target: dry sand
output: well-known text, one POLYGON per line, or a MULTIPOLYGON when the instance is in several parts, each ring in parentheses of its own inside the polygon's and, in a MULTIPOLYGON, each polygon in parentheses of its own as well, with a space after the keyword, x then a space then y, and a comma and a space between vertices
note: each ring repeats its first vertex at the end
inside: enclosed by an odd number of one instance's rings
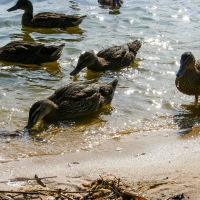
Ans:
MULTIPOLYGON (((131 135, 127 135, 112 139, 103 144, 97 146, 88 152, 82 151, 60 155, 55 155, 25 158, 18 160, 5 162, 0 164, 0 168, 1 172, 0 181, 6 181, 13 178, 22 177, 32 178, 36 173, 39 177, 52 176, 58 176, 50 181, 46 184, 50 188, 63 188, 72 187, 83 182, 87 179, 96 179, 101 175, 112 174, 126 182, 138 193, 143 195, 148 199, 156 200, 157 199, 166 199, 178 194, 184 193, 185 199, 196 200, 200 199, 200 135, 190 134, 186 137, 181 137, 176 134, 175 130, 161 130, 143 133, 135 133, 131 135)), ((19 190, 28 186, 13 185, 6 183, 0 183, 0 189, 19 190)))

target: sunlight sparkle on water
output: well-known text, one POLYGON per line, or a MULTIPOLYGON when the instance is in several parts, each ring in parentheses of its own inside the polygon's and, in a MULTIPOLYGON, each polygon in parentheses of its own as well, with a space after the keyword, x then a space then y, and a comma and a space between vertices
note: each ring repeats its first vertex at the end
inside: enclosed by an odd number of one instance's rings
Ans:
POLYGON ((181 12, 182 14, 182 10, 178 10, 179 15, 181 12))
POLYGON ((159 108, 161 107, 161 103, 157 102, 154 100, 152 100, 152 106, 156 106, 154 107, 159 108))
POLYGON ((147 80, 149 80, 154 81, 155 79, 155 78, 150 76, 150 77, 147 78, 147 80))
POLYGON ((177 18, 179 16, 177 15, 172 15, 171 17, 173 18, 177 18))
POLYGON ((128 95, 133 94, 135 90, 134 89, 130 89, 124 92, 124 93, 128 95))
POLYGON ((183 20, 186 21, 190 21, 190 20, 189 16, 183 16, 183 20))
POLYGON ((133 18, 131 21, 130 19, 130 24, 132 25, 134 21, 133 18))
POLYGON ((174 63, 178 66, 179 66, 179 62, 177 61, 174 63))
POLYGON ((21 109, 13 108, 10 110, 20 112, 20 110, 21 109))
MULTIPOLYGON (((169 41, 161 41, 157 38, 156 39, 154 38, 147 38, 146 37, 145 42, 152 44, 150 45, 154 45, 162 47, 164 49, 172 50, 173 48, 169 45, 169 41)), ((164 37, 163 35, 160 36, 159 34, 157 37, 164 37)))
POLYGON ((97 16, 97 18, 101 21, 105 20, 104 19, 104 17, 102 16, 97 16))

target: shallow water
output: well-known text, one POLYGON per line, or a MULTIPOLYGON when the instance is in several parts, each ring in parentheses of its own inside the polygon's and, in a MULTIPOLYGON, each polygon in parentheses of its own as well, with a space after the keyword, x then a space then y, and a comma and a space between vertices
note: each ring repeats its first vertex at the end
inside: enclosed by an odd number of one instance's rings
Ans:
POLYGON ((38 100, 46 97, 58 87, 71 81, 93 79, 102 82, 110 81, 114 78, 118 78, 119 84, 112 103, 102 111, 88 117, 53 124, 41 123, 29 134, 18 138, 1 137, 0 142, 2 152, 0 159, 9 158, 16 158, 39 155, 65 153, 71 151, 87 150, 98 144, 103 142, 110 138, 136 132, 170 128, 174 128, 181 133, 190 132, 191 128, 197 124, 200 114, 198 110, 193 105, 194 97, 183 95, 176 88, 174 83, 175 74, 178 69, 181 54, 186 51, 192 51, 197 58, 200 54, 200 41, 198 40, 200 32, 200 23, 199 2, 190 0, 148 1, 136 1, 132 0, 126 1, 120 10, 100 6, 93 0, 74 0, 69 1, 57 0, 32 0, 34 7, 34 13, 46 11, 51 11, 62 13, 87 15, 87 17, 79 27, 64 30, 56 29, 33 29, 21 26, 22 10, 7 13, 7 9, 14 5, 16 1, 10 0, 0 0, 0 31, 1 47, 11 41, 19 40, 41 42, 48 44, 66 44, 61 57, 57 62, 40 66, 23 66, 14 64, 10 65, 1 64, 0 71, 0 132, 22 130, 27 123, 29 107, 38 100), (81 52, 91 50, 97 51, 104 47, 125 43, 139 38, 143 41, 143 45, 137 55, 137 59, 132 66, 116 71, 109 71, 105 73, 93 73, 84 69, 76 79, 72 79, 69 74, 74 68, 81 52))

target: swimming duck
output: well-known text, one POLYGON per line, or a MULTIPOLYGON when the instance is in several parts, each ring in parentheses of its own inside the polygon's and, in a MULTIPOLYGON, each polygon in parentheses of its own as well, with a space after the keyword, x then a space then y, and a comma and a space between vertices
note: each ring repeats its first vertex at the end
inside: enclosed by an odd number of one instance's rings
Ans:
POLYGON ((176 75, 176 78, 175 83, 178 90, 183 93, 189 95, 194 95, 195 97, 195 106, 197 106, 198 102, 198 98, 200 94, 200 60, 196 61, 194 55, 190 52, 186 52, 182 54, 180 61, 180 67, 176 75))
POLYGON ((86 16, 72 15, 59 14, 50 12, 46 12, 40 13, 34 16, 33 15, 33 6, 31 1, 27 0, 18 0, 15 6, 14 6, 7 10, 8 12, 20 9, 24 10, 24 13, 22 17, 22 23, 24 26, 33 27, 53 28, 63 28, 76 26, 80 24, 86 16))
POLYGON ((49 62, 53 62, 59 59, 61 55, 63 48, 66 44, 62 44, 58 46, 54 45, 51 45, 47 46, 43 44, 39 43, 31 42, 17 41, 13 41, 4 46, 0 48, 0 60, 2 61, 19 63, 28 64, 36 64, 40 65, 42 63, 49 62))
POLYGON ((121 45, 122 46, 115 46, 101 50, 96 54, 92 52, 86 52, 80 55, 77 66, 76 67, 69 75, 74 76, 78 74, 82 69, 86 67, 91 70, 94 71, 99 72, 107 70, 116 70, 122 67, 129 66, 134 60, 136 56, 137 52, 140 48, 141 47, 141 43, 139 40, 135 40, 135 41, 121 45))
POLYGON ((123 5, 123 0, 98 0, 98 3, 102 5, 107 5, 114 6, 118 5, 116 6, 121 7, 122 3, 123 5))
POLYGON ((73 82, 67 85, 63 86, 59 88, 51 95, 47 98, 37 102, 32 105, 29 112, 29 117, 27 127, 26 125, 25 130, 31 129, 38 121, 42 119, 46 121, 53 122, 57 121, 64 120, 90 114, 96 111, 105 105, 110 104, 113 98, 116 87, 118 83, 118 79, 115 79, 109 83, 92 83, 92 81, 83 81, 73 82))

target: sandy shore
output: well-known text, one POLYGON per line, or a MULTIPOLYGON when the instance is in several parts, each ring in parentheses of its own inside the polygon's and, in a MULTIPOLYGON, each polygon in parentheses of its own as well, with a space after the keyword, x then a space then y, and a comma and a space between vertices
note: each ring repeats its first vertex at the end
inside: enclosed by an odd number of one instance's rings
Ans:
MULTIPOLYGON (((36 174, 41 177, 50 176, 57 176, 46 185, 51 188, 59 188, 74 187, 87 179, 93 179, 97 178, 101 175, 112 174, 129 183, 135 190, 135 192, 142 194, 148 199, 166 199, 178 194, 184 193, 185 199, 195 200, 200 199, 200 137, 191 135, 186 137, 181 137, 176 134, 174 130, 161 130, 151 132, 134 134, 116 138, 98 146, 88 152, 82 151, 60 155, 24 158, 19 160, 5 162, 0 164, 1 175, 0 180, 2 182, 19 177, 25 177, 32 178, 36 174)), ((18 190, 29 186, 17 184, 0 183, 0 188, 18 190)))

